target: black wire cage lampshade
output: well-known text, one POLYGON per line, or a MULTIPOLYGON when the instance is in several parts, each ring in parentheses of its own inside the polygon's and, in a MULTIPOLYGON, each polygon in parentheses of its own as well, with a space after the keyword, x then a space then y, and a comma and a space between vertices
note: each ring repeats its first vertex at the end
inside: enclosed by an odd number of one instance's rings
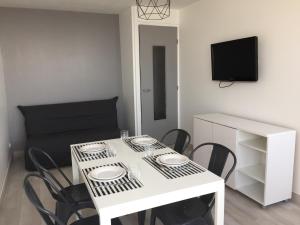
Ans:
POLYGON ((137 7, 138 17, 145 20, 161 20, 169 17, 170 15, 170 0, 136 0, 137 7))

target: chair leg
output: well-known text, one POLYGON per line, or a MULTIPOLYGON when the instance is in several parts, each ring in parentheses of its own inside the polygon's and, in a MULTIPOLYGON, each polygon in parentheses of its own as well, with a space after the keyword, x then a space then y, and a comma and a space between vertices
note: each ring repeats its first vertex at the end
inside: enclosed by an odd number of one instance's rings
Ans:
POLYGON ((72 211, 62 203, 58 202, 56 204, 56 208, 55 213, 56 215, 62 222, 67 223, 69 219, 72 214, 72 211))
POLYGON ((145 223, 145 221, 146 211, 141 211, 139 212, 138 213, 138 225, 144 225, 145 223))
POLYGON ((205 219, 208 225, 214 225, 214 220, 211 213, 212 212, 208 212, 205 217, 204 219, 205 219))
MULTIPOLYGON (((89 208, 94 208, 92 207, 80 207, 80 205, 75 205, 71 206, 69 205, 65 205, 64 203, 57 201, 56 203, 56 207, 55 214, 62 222, 67 223, 70 217, 74 214, 76 214, 77 218, 81 219, 82 217, 79 211, 80 209, 89 208)), ((85 205, 88 206, 90 205, 85 205)))
POLYGON ((150 225, 155 225, 156 221, 156 217, 155 212, 152 208, 151 212, 150 223, 150 225))

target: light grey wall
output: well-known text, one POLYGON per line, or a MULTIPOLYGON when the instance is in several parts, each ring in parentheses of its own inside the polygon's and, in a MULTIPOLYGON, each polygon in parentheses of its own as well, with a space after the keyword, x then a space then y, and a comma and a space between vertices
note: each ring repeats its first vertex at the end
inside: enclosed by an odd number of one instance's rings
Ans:
MULTIPOLYGON (((4 70, 7 93, 10 136, 13 148, 18 150, 24 147, 24 132, 23 119, 20 113, 16 108, 17 105, 29 105, 103 99, 121 95, 121 70, 118 15, 66 12, 40 10, 18 9, 0 8, 0 43, 2 47, 4 70)), ((122 99, 119 103, 119 120, 122 127, 122 99)))
POLYGON ((7 113, 7 108, 5 87, 4 78, 3 67, 1 51, 1 45, 0 47, 0 201, 1 199, 1 195, 3 191, 5 181, 8 170, 10 158, 10 154, 8 146, 8 134, 7 113))

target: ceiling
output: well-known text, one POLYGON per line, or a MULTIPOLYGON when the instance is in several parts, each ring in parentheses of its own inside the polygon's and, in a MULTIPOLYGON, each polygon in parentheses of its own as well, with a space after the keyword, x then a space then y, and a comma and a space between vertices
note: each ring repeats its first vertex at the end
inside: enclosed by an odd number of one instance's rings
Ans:
MULTIPOLYGON (((135 5, 135 0, 0 0, 0 7, 12 7, 25 8, 44 9, 57 10, 76 11, 87 12, 108 13, 117 13, 127 8, 132 5, 135 5)), ((182 8, 194 2, 199 0, 171 0, 171 8, 178 9, 182 8)))

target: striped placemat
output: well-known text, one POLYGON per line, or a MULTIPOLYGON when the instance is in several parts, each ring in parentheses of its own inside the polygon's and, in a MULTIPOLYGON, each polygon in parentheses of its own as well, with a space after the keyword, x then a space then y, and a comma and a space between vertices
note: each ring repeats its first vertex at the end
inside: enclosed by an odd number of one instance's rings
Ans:
POLYGON ((123 163, 119 162, 115 163, 114 163, 88 168, 82 169, 84 175, 87 181, 87 182, 93 193, 94 197, 99 197, 118 193, 132 190, 140 188, 144 185, 136 178, 134 180, 130 180, 127 175, 122 178, 121 179, 109 182, 99 182, 91 180, 88 177, 88 173, 93 170, 100 167, 107 166, 120 166, 126 169, 127 171, 127 168, 123 163))
MULTIPOLYGON (((150 157, 144 157, 143 160, 144 160, 159 172, 168 179, 173 179, 181 177, 190 176, 188 175, 198 174, 206 171, 207 170, 196 163, 192 161, 191 161, 187 164, 183 166, 177 167, 169 167, 163 166, 159 164, 156 162, 156 158, 165 154, 161 154, 150 157)), ((169 153, 164 153, 167 154, 177 154, 179 153, 171 152, 169 153)))
MULTIPOLYGON (((135 138, 138 138, 136 137, 128 137, 130 138, 123 139, 123 140, 130 148, 136 152, 143 152, 145 151, 145 147, 133 144, 131 141, 135 138)), ((157 141, 155 144, 151 145, 151 148, 152 146, 154 150, 156 150, 165 148, 167 147, 163 144, 157 141)), ((146 135, 142 136, 140 137, 150 137, 146 135)))
POLYGON ((79 162, 89 161, 99 159, 114 157, 115 155, 112 151, 110 146, 106 143, 103 141, 98 141, 99 142, 80 143, 82 144, 71 145, 71 149, 75 154, 79 162), (84 146, 88 145, 91 144, 105 144, 107 147, 105 151, 97 153, 90 154, 84 153, 82 153, 79 149, 84 146))

